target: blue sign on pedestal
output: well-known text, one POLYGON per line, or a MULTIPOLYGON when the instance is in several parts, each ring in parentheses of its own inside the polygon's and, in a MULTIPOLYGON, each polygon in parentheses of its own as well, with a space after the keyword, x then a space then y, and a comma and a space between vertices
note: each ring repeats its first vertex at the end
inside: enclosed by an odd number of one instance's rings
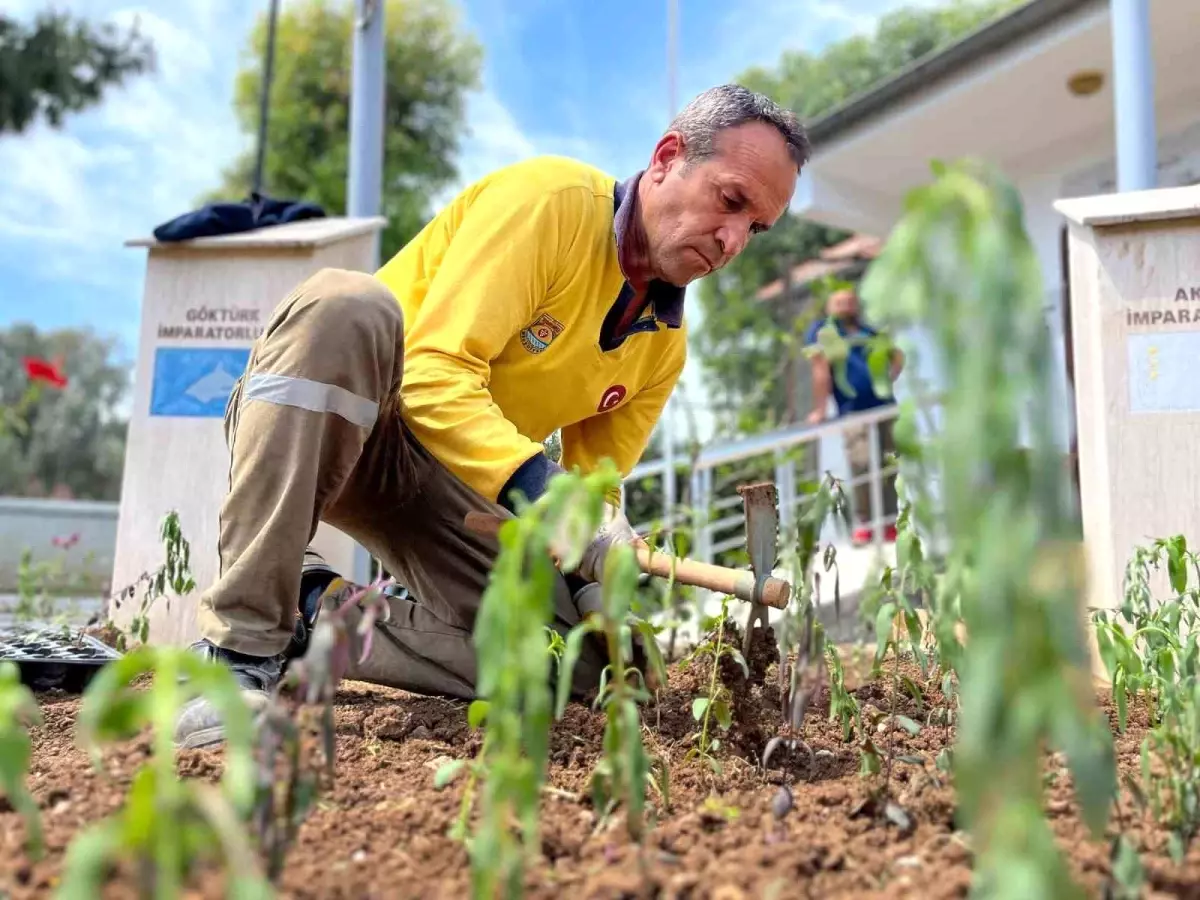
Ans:
POLYGON ((1193 413, 1200 411, 1200 378, 1196 377, 1195 364, 1200 351, 1200 333, 1193 331, 1137 333, 1127 336, 1129 403, 1130 413, 1183 412, 1193 413))
POLYGON ((150 416, 223 418, 228 399, 236 382, 246 367, 250 353, 250 348, 158 348, 155 353, 150 409, 150 416))

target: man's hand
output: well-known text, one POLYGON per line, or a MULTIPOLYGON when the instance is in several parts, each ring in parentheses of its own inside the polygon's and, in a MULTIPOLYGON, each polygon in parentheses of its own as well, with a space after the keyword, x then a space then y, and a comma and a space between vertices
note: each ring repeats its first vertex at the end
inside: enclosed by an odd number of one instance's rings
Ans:
POLYGON ((616 544, 627 544, 633 546, 645 545, 633 529, 624 514, 614 508, 612 512, 601 525, 584 551, 576 571, 584 579, 598 583, 603 577, 605 561, 608 550, 616 544))
POLYGON ((818 425, 822 423, 826 420, 826 412, 824 408, 818 408, 809 413, 806 420, 809 425, 818 425))

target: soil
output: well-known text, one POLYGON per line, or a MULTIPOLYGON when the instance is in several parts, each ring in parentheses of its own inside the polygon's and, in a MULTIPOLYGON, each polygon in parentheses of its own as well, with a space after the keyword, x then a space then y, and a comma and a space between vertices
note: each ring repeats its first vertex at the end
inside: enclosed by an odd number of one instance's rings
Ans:
MULTIPOLYGON (((527 875, 528 898, 712 898, 965 897, 971 878, 969 839, 956 829, 954 792, 933 762, 952 734, 944 725, 925 726, 915 737, 897 727, 875 739, 882 752, 921 760, 893 763, 885 795, 883 775, 860 776, 858 750, 828 718, 828 692, 821 687, 808 710, 803 737, 809 749, 773 754, 766 772, 758 764, 767 740, 782 733, 776 677, 777 654, 771 642, 756 641, 747 661, 750 677, 732 660, 723 668, 735 718, 713 761, 690 755, 698 730, 691 704, 707 685, 712 668, 706 660, 671 667, 669 681, 644 714, 647 749, 669 763, 669 807, 652 793, 648 799, 654 821, 641 848, 628 842, 620 815, 601 823, 591 805, 588 780, 602 748, 603 714, 573 703, 553 729, 541 822, 541 857, 527 875)), ((480 749, 480 734, 468 727, 465 704, 351 682, 343 685, 336 700, 336 779, 304 821, 279 883, 280 896, 299 898, 469 898, 470 865, 465 848, 448 835, 460 808, 465 778, 436 790, 434 772, 448 759, 469 758, 480 749)), ((42 813, 48 847, 45 859, 31 863, 25 853, 22 820, 0 799, 0 897, 29 898, 51 896, 69 842, 81 828, 118 809, 134 772, 149 757, 148 735, 110 749, 97 769, 74 741, 79 697, 50 691, 38 696, 45 723, 34 729, 30 786, 42 813)), ((1103 896, 1110 870, 1108 842, 1093 840, 1080 820, 1068 772, 1051 759, 1045 803, 1054 831, 1090 896, 1103 896)), ((1170 862, 1165 831, 1140 817, 1123 828, 1142 846, 1149 896, 1200 897, 1200 847, 1194 846, 1181 867, 1170 862)), ((1134 707, 1127 731, 1116 738, 1120 768, 1136 776, 1146 711, 1134 707)), ((212 780, 221 772, 221 751, 182 751, 177 765, 184 776, 212 780)), ((862 682, 854 691, 861 704, 890 712, 892 699, 886 679, 862 682)), ((192 896, 223 897, 220 869, 209 867, 194 876, 192 896)), ((134 897, 133 883, 122 869, 110 880, 103 897, 134 897)), ((895 700, 896 711, 922 722, 925 712, 903 691, 895 700)), ((1103 693, 1098 697, 1115 728, 1115 712, 1103 693)), ((848 662, 847 687, 863 674, 848 662)), ((927 701, 935 706, 942 699, 932 687, 927 701)), ((916 668, 903 663, 904 672, 919 679, 916 668)))

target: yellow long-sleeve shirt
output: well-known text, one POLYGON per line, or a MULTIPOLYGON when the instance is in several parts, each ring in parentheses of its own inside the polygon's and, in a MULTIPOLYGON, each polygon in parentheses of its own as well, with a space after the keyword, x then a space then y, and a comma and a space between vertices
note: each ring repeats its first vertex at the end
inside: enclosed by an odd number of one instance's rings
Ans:
POLYGON ((682 290, 653 282, 650 308, 622 340, 611 331, 633 295, 618 261, 618 237, 632 212, 637 176, 622 185, 594 167, 561 157, 540 157, 501 169, 468 187, 376 274, 397 297, 405 317, 403 400, 405 422, 419 442, 457 477, 488 499, 504 502, 510 488, 534 496, 555 468, 545 457, 541 441, 561 427, 564 468, 589 471, 607 456, 624 475, 637 463, 686 359, 686 330, 682 321, 682 290))

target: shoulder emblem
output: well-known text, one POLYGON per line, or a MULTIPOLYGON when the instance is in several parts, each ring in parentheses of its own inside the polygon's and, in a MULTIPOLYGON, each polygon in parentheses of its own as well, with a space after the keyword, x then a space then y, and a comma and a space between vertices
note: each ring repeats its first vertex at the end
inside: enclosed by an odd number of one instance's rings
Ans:
POLYGON ((564 330, 564 326, 548 314, 543 313, 531 324, 520 332, 520 340, 525 349, 531 353, 542 353, 564 330))

